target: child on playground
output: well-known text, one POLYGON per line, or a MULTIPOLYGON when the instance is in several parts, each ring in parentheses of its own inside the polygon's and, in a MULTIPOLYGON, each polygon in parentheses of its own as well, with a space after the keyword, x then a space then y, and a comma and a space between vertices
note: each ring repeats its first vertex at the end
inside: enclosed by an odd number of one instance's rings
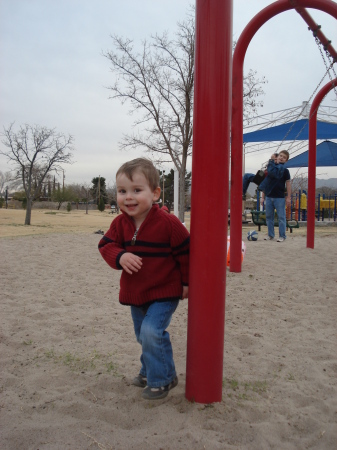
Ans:
MULTIPOLYGON (((251 173, 245 173, 243 177, 243 200, 246 200, 246 193, 251 182, 253 182, 259 186, 264 179, 267 175, 267 167, 264 167, 259 171, 255 174, 251 173)), ((274 153, 271 157, 272 159, 276 159, 278 157, 278 153, 274 153)))
POLYGON ((258 189, 264 192, 265 200, 266 218, 268 234, 264 239, 267 240, 273 240, 275 236, 274 225, 274 211, 276 210, 278 216, 279 226, 279 237, 276 242, 283 242, 286 238, 286 205, 291 205, 291 182, 289 170, 283 166, 289 160, 289 152, 283 149, 276 158, 274 154, 269 161, 267 168, 268 175, 259 186, 258 189), (287 195, 285 199, 285 188, 286 186, 287 195))
POLYGON ((144 158, 138 158, 122 165, 116 173, 117 195, 117 202, 122 214, 114 219, 109 229, 99 243, 99 250, 103 258, 113 269, 122 270, 120 285, 119 300, 121 304, 130 306, 136 338, 142 347, 140 372, 133 380, 133 385, 144 388, 141 396, 145 399, 160 399, 166 397, 169 391, 178 384, 169 333, 166 330, 177 307, 180 299, 188 298, 189 242, 189 234, 178 218, 160 209, 156 203, 160 197, 159 174, 152 162, 144 158))

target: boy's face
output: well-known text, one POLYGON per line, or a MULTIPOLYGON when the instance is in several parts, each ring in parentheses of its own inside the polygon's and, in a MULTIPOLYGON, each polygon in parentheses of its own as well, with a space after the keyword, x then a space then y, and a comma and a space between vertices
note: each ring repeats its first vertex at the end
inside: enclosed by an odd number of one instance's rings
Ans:
POLYGON ((117 203, 121 210, 125 212, 134 219, 136 225, 140 225, 147 215, 151 208, 153 203, 159 199, 160 193, 160 189, 158 186, 153 192, 148 182, 144 175, 141 171, 135 171, 133 174, 133 178, 132 182, 125 174, 121 174, 116 178, 117 190, 117 203))
POLYGON ((287 155, 283 153, 279 153, 278 157, 277 158, 277 163, 280 164, 280 163, 283 164, 288 161, 287 155))

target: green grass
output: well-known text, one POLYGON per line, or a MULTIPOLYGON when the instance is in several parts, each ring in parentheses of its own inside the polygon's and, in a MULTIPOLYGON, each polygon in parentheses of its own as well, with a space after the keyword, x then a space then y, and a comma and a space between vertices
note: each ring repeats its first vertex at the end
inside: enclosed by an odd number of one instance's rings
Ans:
POLYGON ((227 397, 237 401, 239 404, 243 401, 255 401, 258 399, 257 395, 261 395, 267 391, 267 381, 246 381, 242 382, 235 378, 232 379, 226 378, 223 381, 223 388, 227 397))
POLYGON ((110 354, 106 355, 102 354, 95 350, 89 355, 78 355, 67 351, 63 353, 58 353, 52 348, 44 352, 44 356, 46 360, 52 361, 56 364, 60 364, 68 367, 71 371, 80 372, 93 372, 95 371, 99 374, 108 373, 118 377, 117 368, 117 364, 111 360, 112 355, 110 354))

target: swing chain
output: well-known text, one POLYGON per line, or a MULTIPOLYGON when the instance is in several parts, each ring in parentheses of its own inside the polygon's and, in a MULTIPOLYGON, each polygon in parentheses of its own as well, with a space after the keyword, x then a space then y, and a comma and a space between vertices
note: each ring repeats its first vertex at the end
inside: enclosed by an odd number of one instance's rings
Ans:
MULTIPOLYGON (((290 128, 277 148, 277 153, 283 144, 287 137, 291 131, 295 124, 295 123, 303 113, 303 112, 317 91, 319 87, 322 83, 324 79, 329 71, 330 67, 325 66, 327 67, 327 69, 322 78, 313 92, 309 99, 303 106, 301 110, 290 128)), ((295 138, 294 138, 292 142, 288 147, 288 148, 289 153, 291 149, 294 144, 295 141, 307 124, 307 122, 305 122, 305 123, 299 131, 295 138)))
MULTIPOLYGON (((337 78, 337 75, 335 69, 334 64, 337 63, 337 59, 333 59, 333 58, 330 54, 328 50, 325 51, 325 52, 328 59, 329 61, 331 57, 332 58, 332 62, 330 66, 331 69, 333 73, 335 78, 337 78)), ((334 89, 334 90, 337 96, 336 87, 334 87, 334 89)), ((332 77, 330 76, 331 81, 332 81, 332 77)))
MULTIPOLYGON (((324 47, 326 57, 325 59, 325 57, 321 47, 321 44, 318 38, 319 37, 315 37, 315 41, 318 47, 322 58, 328 73, 331 82, 333 79, 330 71, 331 69, 335 76, 337 79, 337 76, 334 67, 334 63, 336 62, 331 56, 328 50, 324 47), (327 58, 330 63, 330 57, 332 58, 332 62, 331 63, 329 67, 326 60, 326 59, 327 58)), ((333 89, 337 97, 337 91, 335 85, 333 89)))
MULTIPOLYGON (((326 68, 326 71, 313 92, 307 103, 303 105, 303 107, 297 117, 296 120, 301 116, 307 104, 310 104, 310 102, 313 97, 322 83, 327 74, 328 74, 331 81, 332 81, 332 77, 330 71, 331 68, 335 73, 333 65, 335 61, 332 61, 330 65, 327 64, 326 60, 322 51, 320 42, 318 38, 319 37, 315 37, 315 40, 317 44, 323 60, 326 68)), ((277 152, 282 145, 285 140, 295 124, 295 121, 292 126, 289 129, 282 141, 277 148, 277 152)), ((305 123, 298 133, 297 135, 288 148, 289 152, 294 143, 306 125, 306 123, 305 123)), ((334 87, 334 91, 337 97, 337 94, 336 87, 334 87)), ((326 50, 327 55, 329 55, 328 51, 326 50)), ((315 112, 314 110, 313 115, 315 112)))
MULTIPOLYGON (((319 38, 317 36, 317 32, 321 27, 319 24, 317 28, 313 33, 316 43, 318 47, 324 63, 326 70, 322 78, 319 82, 308 101, 303 106, 297 117, 292 125, 277 148, 276 152, 278 152, 280 148, 283 144, 289 134, 294 126, 299 117, 300 117, 307 106, 308 105, 322 83, 327 74, 328 74, 331 81, 333 80, 330 70, 334 73, 335 77, 337 78, 336 72, 333 64, 337 62, 330 54, 325 45, 324 48, 328 61, 330 62, 330 58, 332 58, 332 61, 330 65, 328 65, 324 56, 319 38)), ((307 121, 300 130, 288 148, 289 153, 297 138, 301 133, 307 124, 307 121)), ((337 90, 335 85, 333 88, 337 98, 337 90)), ((312 116, 317 111, 313 111, 311 117, 307 120, 309 121, 312 116)), ((319 108, 317 106, 316 110, 319 108)), ((310 30, 310 26, 308 29, 310 30)), ((331 43, 331 41, 328 42, 331 43)))

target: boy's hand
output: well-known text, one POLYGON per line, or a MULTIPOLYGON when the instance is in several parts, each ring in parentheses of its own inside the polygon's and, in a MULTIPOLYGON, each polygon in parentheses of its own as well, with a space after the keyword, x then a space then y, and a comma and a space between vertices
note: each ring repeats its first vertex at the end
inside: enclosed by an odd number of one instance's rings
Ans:
POLYGON ((188 297, 188 286, 183 286, 182 300, 183 299, 189 298, 188 297))
POLYGON ((136 255, 127 252, 122 255, 119 262, 120 264, 127 273, 132 274, 133 272, 137 272, 141 269, 142 265, 142 258, 136 255))
POLYGON ((271 158, 275 164, 279 164, 278 155, 277 153, 276 153, 272 155, 271 158))

